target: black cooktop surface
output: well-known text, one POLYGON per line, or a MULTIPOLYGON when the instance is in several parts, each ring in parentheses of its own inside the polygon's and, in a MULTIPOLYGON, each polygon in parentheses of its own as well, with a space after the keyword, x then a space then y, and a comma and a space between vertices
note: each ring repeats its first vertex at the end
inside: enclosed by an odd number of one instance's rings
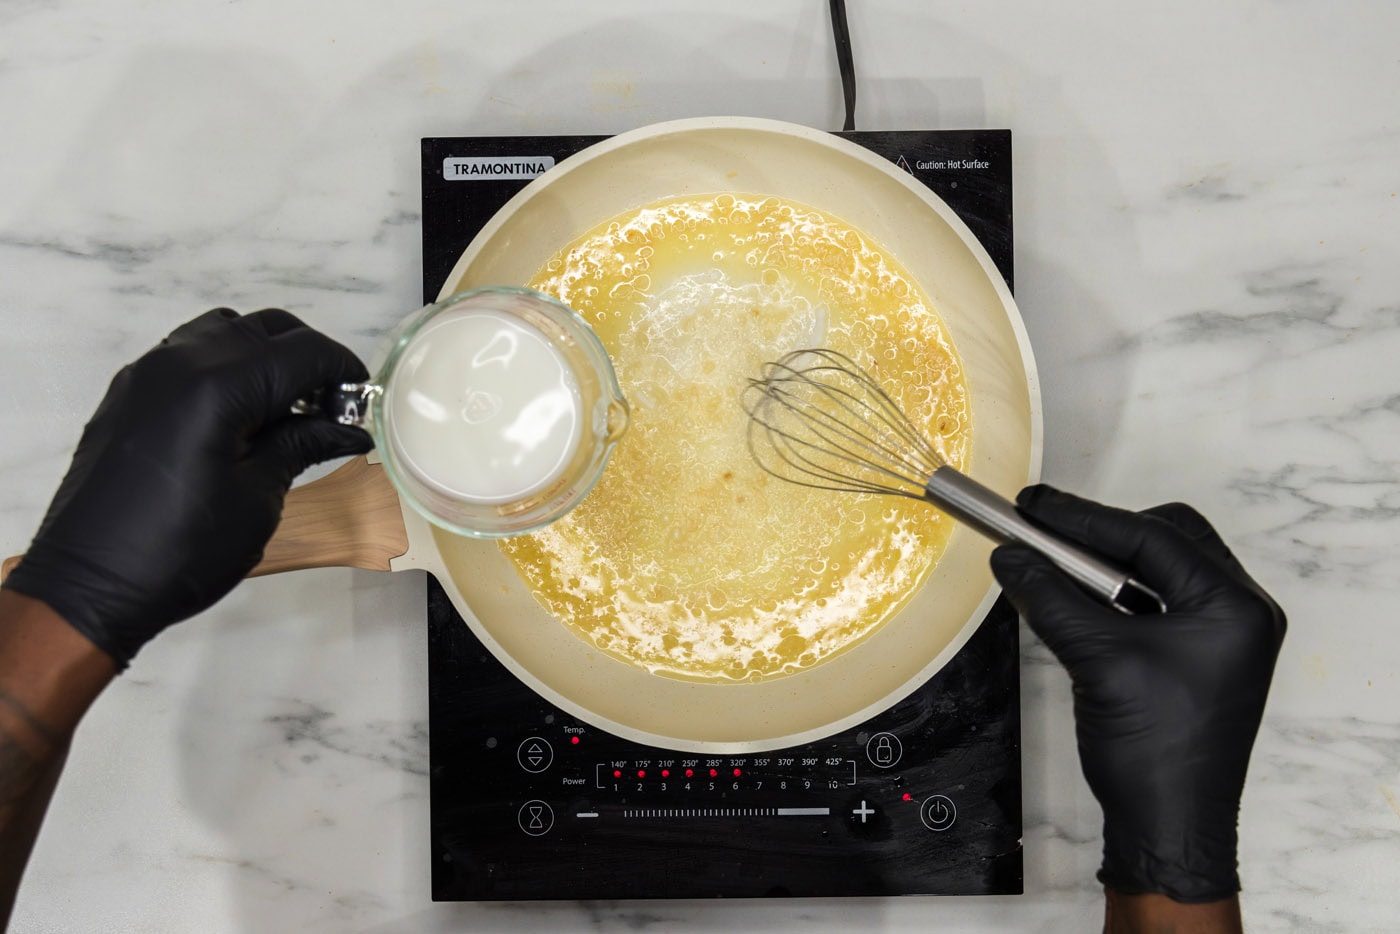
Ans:
MULTIPOLYGON (((733 756, 658 749, 613 736, 545 702, 496 661, 465 625, 440 586, 430 579, 428 594, 432 869, 434 900, 568 899, 1020 893, 1022 884, 1018 623, 1015 611, 1000 599, 956 657, 909 697, 859 726, 801 746, 733 756)), ((422 141, 424 300, 431 301, 472 236, 534 175, 605 136, 432 138, 422 141)), ((1011 142, 1009 130, 859 132, 838 134, 885 156, 940 195, 979 238, 1008 282, 1012 283, 1011 142)))

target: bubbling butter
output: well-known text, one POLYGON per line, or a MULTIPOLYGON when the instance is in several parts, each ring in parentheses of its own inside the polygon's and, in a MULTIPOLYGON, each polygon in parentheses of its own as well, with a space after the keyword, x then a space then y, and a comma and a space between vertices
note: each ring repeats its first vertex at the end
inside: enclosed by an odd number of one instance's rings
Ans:
POLYGON ((802 205, 773 197, 722 195, 662 201, 606 222, 559 252, 528 284, 572 306, 596 331, 611 355, 623 392, 633 406, 632 424, 594 492, 567 516, 538 533, 502 541, 501 547, 543 606, 583 639, 619 659, 664 676, 698 680, 753 681, 808 669, 863 639, 905 604, 932 569, 951 532, 951 521, 921 502, 807 489, 771 478, 755 465, 747 449, 747 418, 740 404, 742 389, 764 364, 800 347, 826 346, 845 353, 872 372, 954 466, 963 466, 971 439, 968 397, 962 369, 944 325, 912 279, 885 250, 848 224, 802 205))

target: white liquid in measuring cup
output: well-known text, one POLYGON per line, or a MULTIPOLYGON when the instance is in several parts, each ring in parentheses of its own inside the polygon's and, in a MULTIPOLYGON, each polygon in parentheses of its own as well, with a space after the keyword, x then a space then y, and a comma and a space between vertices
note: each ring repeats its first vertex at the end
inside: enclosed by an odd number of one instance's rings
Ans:
POLYGON ((581 399, 577 378, 565 358, 540 331, 513 316, 487 311, 453 315, 430 322, 417 334, 386 389, 386 409, 390 417, 389 429, 405 466, 425 482, 448 495, 480 503, 505 503, 519 500, 545 487, 560 474, 577 450, 582 428, 581 399))

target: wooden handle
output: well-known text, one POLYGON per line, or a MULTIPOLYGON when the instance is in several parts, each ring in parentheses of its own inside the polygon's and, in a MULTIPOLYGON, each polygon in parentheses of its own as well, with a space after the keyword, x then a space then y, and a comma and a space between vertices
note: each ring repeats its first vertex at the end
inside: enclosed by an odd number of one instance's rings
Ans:
POLYGON ((371 464, 362 456, 352 459, 327 476, 289 491, 280 522, 265 550, 263 560, 250 573, 250 577, 317 567, 346 567, 390 571, 390 561, 408 551, 408 539, 398 496, 380 464, 371 464))
MULTIPOLYGON (((252 577, 317 567, 346 567, 389 571, 391 559, 402 555, 408 550, 408 539, 398 496, 381 466, 360 455, 326 476, 288 492, 279 524, 265 550, 263 560, 248 574, 252 577)), ((4 580, 23 556, 18 554, 0 562, 0 581, 4 580)))

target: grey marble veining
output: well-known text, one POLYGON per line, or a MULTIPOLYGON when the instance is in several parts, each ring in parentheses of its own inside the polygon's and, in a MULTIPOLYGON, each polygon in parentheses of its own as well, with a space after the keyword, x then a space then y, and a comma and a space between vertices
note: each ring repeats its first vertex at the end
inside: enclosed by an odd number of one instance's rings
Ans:
MULTIPOLYGON (((1400 9, 1384 0, 1185 2, 1148 10, 1103 3, 943 5, 894 0, 851 6, 861 128, 1009 126, 1015 137, 1017 293, 1040 367, 1045 398, 1047 481, 1134 508, 1178 498, 1198 506, 1289 613, 1290 626, 1243 802, 1240 863, 1251 931, 1393 931, 1400 912, 1400 599, 1400 379, 1400 94, 1394 52, 1400 9)), ((841 103, 824 6, 800 0, 548 7, 409 1, 391 5, 14 0, 0 4, 0 429, 3 433, 0 548, 23 549, 110 374, 180 322, 209 307, 287 307, 369 357, 383 331, 419 304, 418 138, 481 133, 611 132, 672 117, 729 111, 835 127, 841 103)), ((1028 632, 1022 655, 1027 894, 1017 898, 433 905, 429 893, 423 581, 413 574, 318 571, 246 583, 221 605, 152 643, 84 721, 21 894, 14 931, 366 931, 1085 931, 1098 925, 1099 810, 1079 774, 1067 677, 1028 632)))
MULTIPOLYGON (((265 717, 264 721, 276 735, 271 739, 279 757, 292 756, 297 764, 312 765, 328 755, 359 759, 422 777, 428 776, 427 723, 420 721, 405 725, 388 721, 343 723, 334 712, 296 698, 288 698, 282 709, 265 717)), ((290 763, 278 766, 290 770, 290 763)))

